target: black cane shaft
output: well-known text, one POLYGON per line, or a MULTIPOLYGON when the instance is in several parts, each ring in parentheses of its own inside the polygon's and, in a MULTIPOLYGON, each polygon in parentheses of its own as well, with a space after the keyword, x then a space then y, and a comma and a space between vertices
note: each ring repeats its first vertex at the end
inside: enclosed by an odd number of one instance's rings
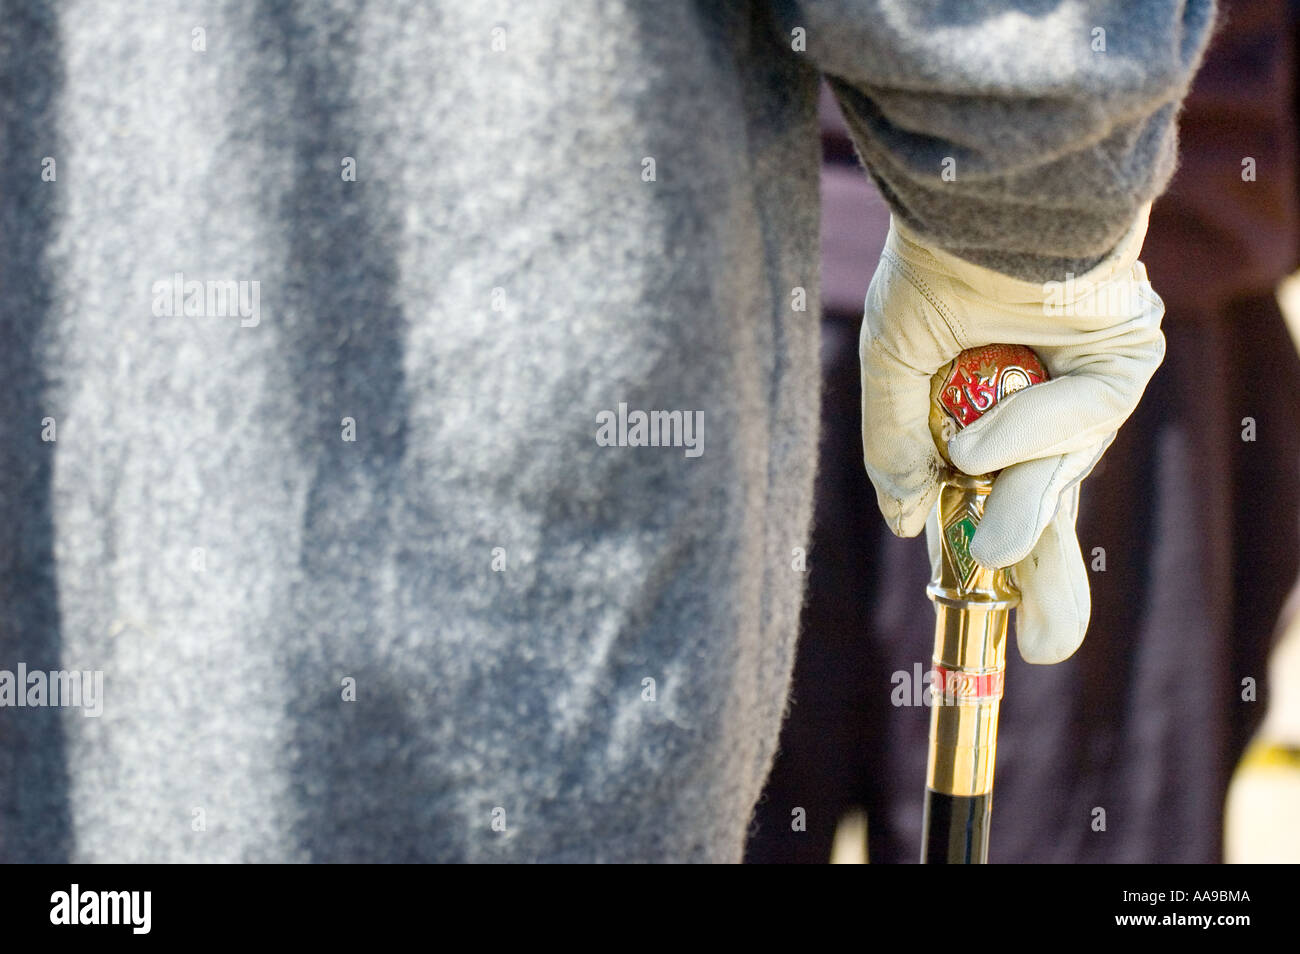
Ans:
POLYGON ((926 788, 923 828, 922 862, 928 864, 987 864, 989 827, 991 819, 992 793, 970 796, 949 795, 926 788))

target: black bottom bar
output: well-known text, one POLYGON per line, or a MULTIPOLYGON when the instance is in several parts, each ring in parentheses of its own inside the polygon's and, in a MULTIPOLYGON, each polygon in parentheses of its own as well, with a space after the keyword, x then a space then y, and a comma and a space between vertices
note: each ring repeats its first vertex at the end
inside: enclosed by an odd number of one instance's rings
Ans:
POLYGON ((989 825, 991 816, 992 792, 976 796, 958 796, 935 792, 927 787, 924 812, 921 862, 928 864, 987 864, 989 825))

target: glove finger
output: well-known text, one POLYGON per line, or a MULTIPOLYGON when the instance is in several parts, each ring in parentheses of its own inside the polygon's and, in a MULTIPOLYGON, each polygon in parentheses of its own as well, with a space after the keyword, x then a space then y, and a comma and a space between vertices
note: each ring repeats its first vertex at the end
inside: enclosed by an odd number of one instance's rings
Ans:
POLYGON ((1053 664, 1069 658, 1080 646, 1085 636, 1090 616, 1090 594, 1087 573, 1075 532, 1078 492, 1077 483, 1065 496, 1055 518, 1048 525, 1028 558, 1015 566, 1010 575, 1021 592, 1021 602, 1016 612, 1015 630, 1018 649, 1024 661, 1034 664, 1053 664))
POLYGON ((993 567, 1010 567, 1026 559, 1057 512, 1065 493, 1073 488, 1090 473, 1116 435, 1112 432, 1105 440, 1081 451, 1010 465, 997 476, 970 548, 971 554, 982 565, 993 567))
POLYGON ((937 498, 945 466, 937 451, 928 424, 931 373, 915 369, 896 358, 878 342, 864 339, 861 351, 863 444, 866 470, 875 488, 880 509, 891 529, 897 536, 912 537, 920 533, 937 498))
POLYGON ((1129 417, 1164 355, 1164 337, 1156 327, 1153 337, 1143 345, 1126 346, 1123 351, 1102 354, 1086 367, 1004 397, 999 403, 951 439, 947 451, 956 466, 968 474, 987 474, 1019 462, 1071 453, 1091 446, 1116 429, 1129 417))

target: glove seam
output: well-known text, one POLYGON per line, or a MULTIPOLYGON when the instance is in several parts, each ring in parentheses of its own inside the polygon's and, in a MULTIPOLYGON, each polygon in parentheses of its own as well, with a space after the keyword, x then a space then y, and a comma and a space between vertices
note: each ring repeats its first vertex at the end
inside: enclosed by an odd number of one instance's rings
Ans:
POLYGON ((886 248, 882 250, 882 258, 886 258, 935 310, 960 348, 965 349, 968 338, 965 328, 955 314, 951 312, 941 303, 929 284, 910 265, 891 249, 886 248), (960 330, 954 327, 954 321, 960 330))

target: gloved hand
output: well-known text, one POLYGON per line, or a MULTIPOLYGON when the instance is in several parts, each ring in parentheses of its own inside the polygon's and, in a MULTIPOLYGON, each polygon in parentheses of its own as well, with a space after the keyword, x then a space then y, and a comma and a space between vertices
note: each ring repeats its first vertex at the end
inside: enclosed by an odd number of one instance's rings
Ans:
POLYGON ((1015 279, 929 246, 895 219, 867 295, 860 347, 864 457, 881 509, 894 534, 915 537, 927 523, 932 562, 939 555, 935 507, 944 467, 928 427, 931 376, 964 349, 996 343, 1023 344, 1037 351, 1052 379, 1007 396, 949 442, 949 457, 965 473, 978 475, 1000 470, 969 551, 985 567, 1006 567, 1023 596, 1014 625, 1021 657, 1032 663, 1054 663, 1068 658, 1083 641, 1090 613, 1088 577, 1075 533, 1079 484, 1097 462, 1135 406, 1164 355, 1163 304, 1152 289, 1138 255, 1147 229, 1148 204, 1110 255, 1085 274, 1057 284, 1015 279))

